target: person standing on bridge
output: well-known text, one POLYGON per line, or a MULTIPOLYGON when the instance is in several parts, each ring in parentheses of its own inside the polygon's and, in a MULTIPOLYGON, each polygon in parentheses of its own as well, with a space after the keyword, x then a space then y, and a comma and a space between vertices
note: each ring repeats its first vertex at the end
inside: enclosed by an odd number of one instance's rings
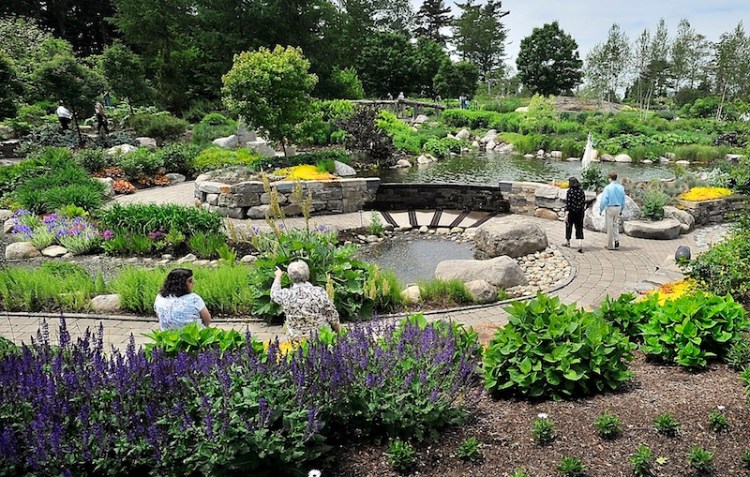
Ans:
POLYGON ((405 96, 403 92, 400 92, 397 98, 398 101, 403 101, 405 100, 405 96))

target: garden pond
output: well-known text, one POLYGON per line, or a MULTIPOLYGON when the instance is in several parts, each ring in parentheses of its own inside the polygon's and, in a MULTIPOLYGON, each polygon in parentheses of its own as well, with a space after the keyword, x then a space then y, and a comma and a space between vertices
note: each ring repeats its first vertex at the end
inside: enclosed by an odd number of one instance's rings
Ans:
POLYGON ((469 260, 475 258, 472 242, 459 242, 432 236, 421 236, 414 238, 407 236, 402 236, 364 247, 359 252, 360 258, 367 262, 375 264, 384 269, 391 269, 402 284, 415 283, 420 280, 429 280, 434 278, 435 270, 438 263, 445 260, 469 260))
MULTIPOLYGON (((387 169, 380 171, 378 175, 384 183, 443 183, 466 184, 496 184, 501 181, 548 182, 554 180, 564 180, 572 176, 580 177, 581 163, 577 161, 569 161, 538 159, 529 159, 515 155, 474 153, 455 156, 433 163, 406 169, 387 169)), ((666 179, 674 177, 674 166, 666 164, 608 163, 600 163, 604 174, 613 171, 636 182, 658 179, 666 179)))

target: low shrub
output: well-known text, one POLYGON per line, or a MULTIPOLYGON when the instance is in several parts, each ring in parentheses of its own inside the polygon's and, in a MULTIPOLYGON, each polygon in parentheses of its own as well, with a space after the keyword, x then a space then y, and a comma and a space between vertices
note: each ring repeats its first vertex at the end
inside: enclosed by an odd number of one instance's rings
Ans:
POLYGON ((102 149, 83 149, 75 153, 74 157, 75 161, 83 167, 89 172, 92 173, 104 170, 104 169, 112 164, 112 158, 102 149))
POLYGON ((566 476, 571 477, 583 477, 585 474, 585 467, 580 459, 568 456, 564 456, 561 460, 561 462, 557 469, 561 473, 566 476))
POLYGON ((598 191, 607 185, 607 181, 600 165, 596 164, 592 164, 582 170, 581 177, 581 185, 585 190, 594 191, 598 191))
POLYGON ((130 182, 126 180, 117 180, 112 183, 112 187, 113 191, 117 194, 132 194, 136 192, 135 186, 130 182))
POLYGON ((669 203, 669 197, 659 189, 655 187, 649 187, 644 192, 642 196, 642 206, 641 208, 642 214, 647 220, 654 221, 661 221, 664 217, 664 207, 669 203))
POLYGON ((668 437, 675 437, 679 434, 680 424, 674 417, 667 413, 661 413, 654 421, 654 427, 658 433, 668 437))
POLYGON ((226 245, 226 236, 222 233, 213 233, 195 232, 187 240, 188 249, 198 257, 204 259, 210 259, 217 258, 219 254, 219 250, 226 245))
POLYGON ((198 208, 169 204, 165 205, 147 204, 133 204, 124 206, 117 203, 99 212, 99 217, 102 229, 116 231, 127 232, 144 235, 162 229, 168 231, 178 231, 188 238, 197 233, 220 233, 223 226, 223 220, 220 215, 198 208))
POLYGON ((687 192, 681 195, 677 198, 687 201, 697 201, 695 202, 720 199, 732 195, 732 191, 726 188, 714 187, 693 187, 687 192))
POLYGON ((447 157, 452 153, 459 154, 466 143, 462 140, 450 138, 431 138, 423 146, 424 151, 437 157, 447 157))
POLYGON ((716 433, 721 433, 729 431, 729 422, 727 417, 724 413, 722 408, 722 410, 712 411, 709 415, 708 420, 709 428, 716 433))
POLYGON ((610 440, 616 438, 621 434, 622 430, 619 420, 617 416, 605 411, 597 419, 595 424, 600 436, 604 439, 610 440))
POLYGON ((724 147, 719 147, 707 145, 694 144, 692 145, 686 145, 678 147, 674 150, 675 160, 686 160, 692 162, 696 162, 707 163, 716 159, 723 159, 730 150, 730 148, 724 147))
POLYGON ((166 145, 158 149, 155 154, 157 161, 161 163, 167 172, 181 174, 188 176, 192 176, 192 166, 193 162, 201 150, 199 146, 191 144, 181 143, 179 142, 166 145))
POLYGON ((532 434, 535 442, 539 445, 545 445, 550 443, 556 439, 554 422, 544 414, 540 414, 538 418, 534 420, 532 427, 532 434))
POLYGON ((456 456, 461 460, 471 462, 478 462, 482 460, 483 456, 480 447, 481 445, 479 441, 476 437, 470 437, 462 441, 457 450, 456 456))
POLYGON ((417 442, 436 438, 442 429, 463 419, 476 390, 478 360, 462 356, 473 356, 475 350, 461 349, 454 338, 430 325, 423 329, 408 324, 401 328, 368 326, 354 329, 332 341, 310 337, 304 346, 284 356, 279 343, 271 342, 267 350, 248 347, 230 348, 223 353, 214 347, 172 356, 154 348, 150 360, 143 351, 132 346, 125 352, 105 350, 101 339, 90 334, 73 343, 62 320, 59 349, 47 342, 48 330, 42 330, 40 343, 3 358, 3 371, 0 375, 0 414, 3 418, 3 444, 0 448, 0 466, 7 475, 92 475, 95 469, 105 469, 107 475, 147 474, 174 477, 199 472, 208 475, 249 473, 255 476, 299 475, 334 447, 356 435, 364 439, 409 437, 417 442), (455 350, 463 357, 452 357, 455 350))
POLYGON ((642 327, 644 340, 642 349, 647 356, 659 359, 693 369, 704 369, 709 358, 725 359, 729 346, 733 342, 741 337, 741 333, 750 326, 744 308, 730 296, 722 297, 698 291, 690 295, 666 302, 654 313, 648 323, 642 327))
POLYGON ((262 159, 259 154, 246 148, 242 148, 235 150, 229 150, 218 147, 210 147, 200 152, 193 160, 191 164, 191 169, 194 174, 199 174, 213 170, 231 166, 244 166, 253 169, 255 169, 262 159))
POLYGON ((175 137, 183 134, 186 130, 188 125, 186 121, 177 118, 166 112, 160 112, 156 113, 138 113, 130 117, 129 122, 129 126, 133 128, 138 136, 145 137, 150 137, 160 139, 165 139, 175 137))
MULTIPOLYGON (((155 331, 146 335, 153 341, 146 343, 144 350, 147 356, 151 358, 156 349, 167 355, 176 355, 182 352, 190 353, 217 347, 222 353, 248 345, 247 344, 246 336, 235 330, 224 330, 220 328, 204 327, 196 323, 192 323, 182 328, 162 331, 155 331)), ((263 343, 254 342, 251 338, 251 345, 257 352, 259 344, 261 348, 263 343)))
POLYGON ((713 453, 702 448, 695 447, 690 450, 687 460, 689 465, 693 470, 701 475, 713 475, 714 467, 713 453))
POLYGON ((725 240, 715 245, 689 262, 685 269, 687 276, 695 282, 699 288, 717 295, 730 295, 744 303, 750 303, 750 253, 750 234, 743 232, 736 232, 725 240))
POLYGON ((69 150, 58 148, 45 148, 17 166, 4 177, 0 173, 0 183, 4 179, 9 181, 8 186, 15 186, 13 191, 9 193, 18 206, 37 214, 50 213, 67 205, 74 205, 89 211, 97 210, 104 202, 104 185, 90 178, 86 170, 75 162, 69 150))
POLYGON ((227 137, 237 132, 237 122, 219 113, 211 113, 202 118, 199 123, 195 125, 193 129, 192 140, 194 144, 201 145, 206 145, 215 139, 222 137, 227 137))
POLYGON ((740 371, 750 365, 750 341, 747 335, 743 335, 743 336, 734 341, 730 347, 725 360, 730 367, 736 371, 740 371))
POLYGON ((634 342, 642 342, 642 333, 641 329, 642 325, 648 322, 658 306, 658 295, 649 295, 644 299, 637 300, 635 294, 624 294, 615 299, 611 299, 608 295, 595 312, 599 316, 610 323, 628 337, 634 342))
POLYGON ((613 390, 631 378, 626 364, 634 358, 632 352, 635 347, 626 337, 601 317, 579 309, 572 305, 562 305, 559 298, 539 294, 535 299, 527 303, 514 303, 506 309, 510 315, 508 325, 498 330, 485 352, 484 361, 485 384, 488 390, 497 394, 513 394, 526 397, 561 399, 613 390))
POLYGON ((126 154, 119 155, 116 159, 117 166, 122 169, 127 179, 132 181, 144 175, 148 176, 152 176, 156 174, 158 170, 164 166, 160 156, 152 152, 148 148, 142 147, 134 151, 126 154))
POLYGON ((390 440, 386 454, 390 465, 396 472, 405 473, 411 471, 416 464, 416 451, 410 442, 397 439, 390 440))
POLYGON ((634 477, 650 477, 653 475, 652 464, 653 455, 649 446, 643 444, 638 447, 636 452, 630 457, 630 464, 634 477))
POLYGON ((85 270, 72 264, 64 263, 49 262, 36 269, 6 267, 0 270, 0 305, 3 311, 25 311, 29 312, 50 311, 80 312, 88 310, 91 298, 100 294, 106 293, 106 287, 100 275, 92 279, 85 270))

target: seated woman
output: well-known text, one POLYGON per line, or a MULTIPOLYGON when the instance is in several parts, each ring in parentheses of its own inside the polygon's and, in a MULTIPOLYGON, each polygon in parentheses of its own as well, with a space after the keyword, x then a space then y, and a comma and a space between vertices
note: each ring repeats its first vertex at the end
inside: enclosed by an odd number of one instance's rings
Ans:
POLYGON ((193 270, 177 268, 169 273, 160 292, 157 296, 154 305, 154 309, 159 319, 161 330, 178 329, 195 322, 207 327, 211 322, 211 316, 200 296, 192 292, 194 285, 193 270))
POLYGON ((309 266, 303 261, 294 261, 287 268, 287 273, 292 283, 292 287, 288 289, 281 289, 281 279, 284 272, 276 267, 276 276, 271 288, 271 299, 283 307, 286 318, 285 323, 287 336, 291 339, 297 339, 306 338, 311 331, 317 330, 328 323, 335 332, 340 331, 339 315, 333 303, 324 289, 309 283, 309 266))

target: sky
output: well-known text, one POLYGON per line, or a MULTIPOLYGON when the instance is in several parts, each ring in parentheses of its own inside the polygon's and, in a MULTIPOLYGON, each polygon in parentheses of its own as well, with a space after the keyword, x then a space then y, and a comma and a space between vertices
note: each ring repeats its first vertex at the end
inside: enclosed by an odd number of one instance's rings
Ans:
MULTIPOLYGON (((511 12, 503 19, 509 31, 506 52, 510 62, 515 63, 521 39, 531 34, 533 28, 558 19, 563 29, 577 40, 582 60, 595 44, 606 40, 608 30, 612 23, 617 22, 633 41, 645 27, 653 31, 661 17, 665 19, 673 35, 681 18, 687 18, 695 29, 712 41, 716 41, 722 33, 733 29, 740 20, 744 20, 746 30, 750 29, 750 0, 503 0, 503 9, 511 12)), ((421 0, 412 0, 416 5, 421 5, 421 0)), ((453 4, 452 0, 447 0, 445 4, 453 4)))

